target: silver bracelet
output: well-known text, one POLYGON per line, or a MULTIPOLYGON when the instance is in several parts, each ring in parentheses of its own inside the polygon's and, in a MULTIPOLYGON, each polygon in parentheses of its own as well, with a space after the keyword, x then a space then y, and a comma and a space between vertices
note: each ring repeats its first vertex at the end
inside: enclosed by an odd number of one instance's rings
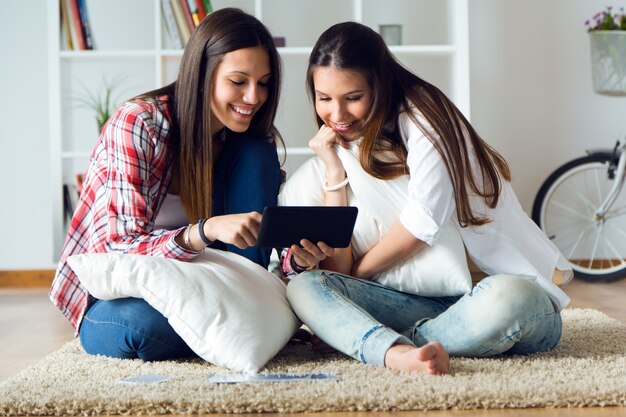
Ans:
POLYGON ((336 191, 347 186, 349 182, 347 175, 346 178, 341 182, 337 184, 332 186, 328 186, 327 183, 327 179, 322 185, 322 187, 324 191, 336 191))
POLYGON ((185 230, 183 234, 183 237, 184 243, 187 249, 191 250, 195 250, 194 249, 191 244, 190 237, 190 230, 192 226, 192 224, 189 224, 185 230))

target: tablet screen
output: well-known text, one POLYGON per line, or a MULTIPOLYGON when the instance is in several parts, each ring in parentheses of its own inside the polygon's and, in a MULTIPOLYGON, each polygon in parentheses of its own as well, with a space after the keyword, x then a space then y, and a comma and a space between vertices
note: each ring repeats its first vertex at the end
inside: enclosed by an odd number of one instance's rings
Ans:
POLYGON ((335 206, 284 206, 280 207, 268 207, 264 209, 261 226, 257 241, 257 246, 264 247, 284 248, 298 243, 303 239, 307 239, 314 243, 322 241, 332 247, 338 248, 347 247, 351 239, 358 211, 357 207, 335 206))

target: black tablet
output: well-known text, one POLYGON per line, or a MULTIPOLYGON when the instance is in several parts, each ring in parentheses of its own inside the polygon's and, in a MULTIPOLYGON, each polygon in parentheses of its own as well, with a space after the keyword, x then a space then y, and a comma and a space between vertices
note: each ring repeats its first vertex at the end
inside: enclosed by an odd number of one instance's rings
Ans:
POLYGON ((284 248, 298 243, 303 239, 307 239, 313 243, 322 241, 332 247, 338 248, 347 247, 351 239, 358 211, 357 207, 335 206, 284 206, 280 207, 268 207, 264 209, 260 230, 257 241, 257 246, 264 247, 284 248))

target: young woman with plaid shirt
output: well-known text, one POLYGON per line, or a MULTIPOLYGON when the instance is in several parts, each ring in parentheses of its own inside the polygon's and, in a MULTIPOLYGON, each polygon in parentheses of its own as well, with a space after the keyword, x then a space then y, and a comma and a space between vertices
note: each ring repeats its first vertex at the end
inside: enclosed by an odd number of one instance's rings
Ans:
POLYGON ((191 260, 208 246, 235 252, 265 267, 269 264, 270 250, 254 247, 263 207, 275 205, 281 178, 275 140, 281 140, 274 124, 280 89, 280 61, 270 33, 257 19, 237 9, 222 9, 212 13, 196 28, 185 49, 176 81, 165 87, 143 94, 124 104, 107 123, 92 154, 78 205, 71 222, 49 297, 74 326, 87 353, 114 357, 159 360, 190 356, 194 354, 174 331, 163 316, 142 299, 98 300, 91 297, 67 263, 68 256, 86 253, 123 253, 165 257, 181 260, 191 260))

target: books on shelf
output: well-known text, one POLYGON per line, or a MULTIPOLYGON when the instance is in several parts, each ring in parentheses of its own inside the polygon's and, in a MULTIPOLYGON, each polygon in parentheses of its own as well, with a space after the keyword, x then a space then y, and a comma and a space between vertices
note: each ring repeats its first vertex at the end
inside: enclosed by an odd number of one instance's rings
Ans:
POLYGON ((169 0, 172 7, 176 23, 176 29, 180 36, 182 43, 182 47, 184 47, 189 39, 191 34, 191 30, 186 20, 181 2, 186 2, 186 0, 169 0))
POLYGON ((69 22, 69 18, 68 3, 64 0, 60 0, 61 10, 60 9, 61 14, 62 28, 61 32, 62 38, 65 42, 66 49, 71 50, 73 49, 73 44, 71 35, 70 31, 71 31, 69 22))
POLYGON ((167 31, 171 41, 172 48, 177 49, 183 48, 189 39, 193 31, 205 17, 213 11, 212 5, 210 0, 161 0, 162 10, 167 31))
POLYGON ((190 31, 190 34, 195 29, 196 25, 192 16, 192 12, 190 8, 189 2, 186 0, 180 0, 180 4, 181 4, 185 19, 186 22, 190 31))
POLYGON ((79 198, 82 191, 83 174, 79 173, 75 175, 76 183, 63 183, 63 197, 64 217, 64 221, 67 225, 71 220, 76 209, 79 198))
MULTIPOLYGON (((213 9, 210 0, 161 0, 161 11, 172 49, 182 49, 190 37, 192 32, 207 15, 211 13, 213 9)), ((66 50, 90 50, 95 48, 94 37, 90 23, 86 0, 59 0, 60 4, 61 28, 61 39, 66 50)))
POLYGON ((169 0, 161 0, 161 6, 165 24, 171 43, 172 49, 179 49, 183 48, 183 42, 180 33, 178 29, 177 24, 172 5, 169 0))
POLYGON ((65 45, 68 50, 88 50, 94 48, 93 36, 91 30, 85 0, 60 0, 62 27, 62 37, 65 38, 65 45))
POLYGON ((84 39, 85 45, 85 49, 89 50, 94 49, 92 31, 91 33, 91 28, 88 17, 86 4, 86 0, 78 0, 78 7, 80 18, 82 32, 84 39))
POLYGON ((198 14, 199 20, 200 21, 202 21, 210 11, 207 11, 203 0, 195 0, 196 8, 198 14))
POLYGON ((212 6, 210 0, 162 0, 162 9, 166 26, 171 42, 173 48, 183 48, 190 37, 193 31, 206 16, 212 12, 212 6))

